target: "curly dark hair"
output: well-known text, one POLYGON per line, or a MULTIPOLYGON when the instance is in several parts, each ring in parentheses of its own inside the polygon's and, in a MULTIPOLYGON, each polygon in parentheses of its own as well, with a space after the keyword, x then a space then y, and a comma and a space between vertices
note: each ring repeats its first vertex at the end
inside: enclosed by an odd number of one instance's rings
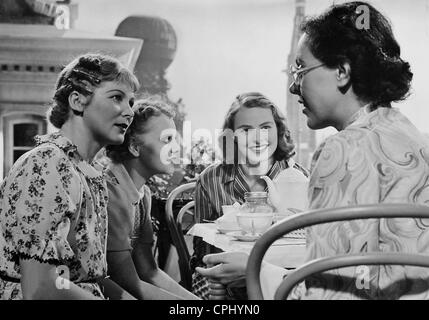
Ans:
POLYGON ((302 31, 308 36, 308 43, 310 50, 314 56, 328 67, 334 68, 346 62, 350 63, 351 71, 351 85, 354 92, 359 98, 375 106, 380 105, 388 106, 391 102, 403 100, 408 96, 413 75, 410 69, 410 64, 400 58, 400 47, 393 35, 391 25, 387 18, 371 5, 365 2, 356 1, 331 6, 324 14, 305 20, 301 26, 302 31), (366 9, 369 14, 369 28, 360 25, 362 9, 366 9))
POLYGON ((139 82, 135 75, 115 58, 110 56, 94 53, 88 53, 78 57, 68 64, 61 72, 57 80, 55 93, 48 113, 48 120, 57 128, 61 128, 69 117, 71 109, 68 100, 70 94, 74 91, 76 91, 88 97, 88 104, 94 91, 103 81, 117 81, 129 85, 135 93, 139 88, 139 82))
MULTIPOLYGON (((234 126, 235 116, 241 108, 268 108, 272 111, 273 118, 277 128, 278 140, 278 144, 273 156, 275 160, 279 161, 283 160, 287 160, 294 155, 294 149, 295 147, 288 128, 286 124, 286 119, 284 118, 276 105, 264 95, 258 92, 249 92, 238 95, 232 104, 225 118, 223 126, 223 133, 219 138, 219 144, 223 152, 223 161, 230 165, 230 160, 225 158, 229 155, 225 154, 224 139, 229 139, 233 138, 224 134, 227 132, 234 132, 234 126)), ((234 141, 234 149, 236 149, 236 144, 234 141)))
POLYGON ((109 145, 105 147, 107 157, 108 157, 115 163, 120 163, 135 157, 129 152, 129 147, 135 136, 146 132, 145 124, 147 123, 150 118, 163 114, 172 119, 175 117, 175 112, 172 106, 166 102, 160 97, 153 95, 146 95, 134 102, 132 109, 134 112, 134 117, 132 122, 125 135, 124 142, 120 145, 109 145))

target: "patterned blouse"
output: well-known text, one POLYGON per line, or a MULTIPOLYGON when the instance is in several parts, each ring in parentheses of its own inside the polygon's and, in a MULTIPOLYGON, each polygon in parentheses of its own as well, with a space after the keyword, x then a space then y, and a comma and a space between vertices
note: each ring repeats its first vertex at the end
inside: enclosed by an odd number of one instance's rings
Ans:
MULTIPOLYGON (((398 109, 381 107, 371 112, 366 106, 360 110, 351 124, 342 131, 328 138, 318 149, 313 157, 312 172, 310 180, 309 195, 311 209, 328 208, 366 204, 389 203, 415 203, 429 205, 429 142, 398 109)), ((417 252, 429 254, 429 221, 422 219, 372 219, 324 224, 309 228, 307 238, 308 260, 345 253, 398 251, 410 253, 417 252)), ((301 298, 314 299, 395 299, 402 298, 429 299, 429 270, 420 268, 399 266, 368 266, 367 278, 363 278, 362 268, 356 267, 342 268, 309 278, 306 282, 307 289, 301 298), (360 284, 356 284, 356 277, 360 280, 360 284)))
POLYGON ((23 299, 20 281, 21 275, 19 259, 33 259, 58 266, 58 272, 75 284, 99 297, 104 297, 95 279, 106 276, 107 267, 105 255, 106 248, 107 214, 106 206, 107 200, 107 190, 103 175, 80 157, 75 146, 59 132, 37 137, 37 147, 20 157, 0 186, 0 299, 23 299))

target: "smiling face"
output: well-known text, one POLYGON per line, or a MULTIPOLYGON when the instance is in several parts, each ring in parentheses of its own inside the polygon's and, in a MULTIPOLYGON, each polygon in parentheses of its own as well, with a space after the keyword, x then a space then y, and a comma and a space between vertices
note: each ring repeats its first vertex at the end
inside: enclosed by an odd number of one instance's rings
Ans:
MULTIPOLYGON (((322 66, 303 73, 301 76, 298 84, 292 84, 290 88, 291 93, 299 96, 298 100, 304 107, 303 112, 307 117, 307 124, 310 129, 321 129, 332 125, 335 126, 336 107, 338 104, 339 93, 337 83, 335 69, 330 69, 324 66, 322 66)), ((308 37, 304 32, 299 41, 296 56, 296 67, 299 69, 315 66, 321 64, 321 61, 315 58, 311 52, 308 43, 308 37)))
POLYGON ((252 107, 254 108, 241 107, 239 111, 236 114, 234 120, 234 128, 238 143, 239 159, 245 159, 246 165, 256 166, 265 161, 272 159, 278 143, 277 128, 270 108, 252 107))
POLYGON ((121 144, 124 140, 125 133, 132 120, 134 114, 131 108, 134 101, 134 93, 128 85, 112 81, 107 81, 102 83, 95 90, 88 105, 84 107, 83 120, 89 130, 93 140, 101 145, 114 144, 121 144))
POLYGON ((152 116, 144 125, 144 133, 136 135, 136 143, 140 145, 139 150, 139 159, 141 164, 149 176, 156 174, 163 173, 170 174, 174 172, 174 164, 178 162, 179 158, 179 146, 176 140, 176 127, 173 119, 161 113, 159 116, 152 116))

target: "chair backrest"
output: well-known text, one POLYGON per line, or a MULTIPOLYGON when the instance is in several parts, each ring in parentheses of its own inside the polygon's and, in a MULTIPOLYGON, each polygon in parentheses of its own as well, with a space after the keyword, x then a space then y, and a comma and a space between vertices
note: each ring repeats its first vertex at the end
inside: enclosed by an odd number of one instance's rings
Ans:
MULTIPOLYGON (((267 250, 274 241, 286 234, 294 230, 324 223, 357 219, 380 218, 429 218, 429 206, 410 204, 378 204, 376 205, 365 205, 327 209, 313 210, 297 214, 287 218, 274 225, 258 239, 253 248, 249 257, 246 274, 246 281, 249 299, 258 300, 263 299, 262 291, 260 281, 260 272, 262 260, 267 250)), ((294 286, 305 279, 309 275, 325 271, 342 267, 351 266, 381 264, 406 265, 429 267, 429 257, 416 254, 392 253, 373 253, 369 254, 344 255, 319 259, 310 262, 297 269, 287 276, 277 290, 275 295, 275 299, 285 299, 294 286)))
MULTIPOLYGON (((195 217, 194 213, 195 201, 191 201, 187 203, 179 210, 179 211, 177 215, 176 220, 177 229, 179 230, 179 234, 183 235, 187 233, 187 232, 190 228, 195 222, 194 217, 195 217), (184 219, 187 215, 191 217, 191 222, 187 221, 187 223, 185 223, 184 219)), ((185 240, 185 253, 188 260, 190 259, 190 254, 185 240)))
POLYGON ((181 194, 187 192, 191 192, 195 187, 195 182, 185 184, 181 185, 174 189, 168 196, 165 209, 166 220, 172 241, 177 251, 178 257, 179 268, 181 279, 181 283, 186 289, 190 290, 192 286, 192 275, 189 263, 190 258, 190 254, 186 244, 182 228, 182 219, 185 213, 190 211, 195 202, 193 201, 189 202, 182 207, 177 216, 177 221, 174 216, 173 207, 174 200, 181 194))

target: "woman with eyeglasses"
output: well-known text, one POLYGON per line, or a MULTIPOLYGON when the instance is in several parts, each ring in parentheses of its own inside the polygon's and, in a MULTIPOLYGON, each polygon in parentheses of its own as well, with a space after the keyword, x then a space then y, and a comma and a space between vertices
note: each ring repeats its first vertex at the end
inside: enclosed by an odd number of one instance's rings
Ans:
POLYGON ((93 160, 97 152, 107 144, 121 144, 133 116, 132 108, 135 93, 139 86, 137 78, 115 58, 99 54, 84 54, 71 62, 60 72, 48 118, 52 125, 57 128, 56 132, 36 137, 36 147, 22 156, 17 160, 0 186, 0 300, 31 299, 80 299, 133 298, 107 277, 106 249, 105 245, 107 233, 107 187, 103 175, 93 167, 93 160))
POLYGON ((135 102, 133 107, 134 117, 130 126, 125 135, 124 142, 119 145, 107 145, 106 150, 107 158, 101 159, 100 163, 105 171, 109 195, 108 212, 107 261, 110 278, 117 283, 124 289, 138 299, 150 300, 171 299, 195 299, 197 298, 181 286, 158 266, 153 255, 153 245, 154 239, 151 216, 151 193, 145 182, 155 174, 170 174, 174 172, 174 164, 179 161, 179 147, 175 139, 176 135, 176 128, 173 120, 174 112, 172 108, 159 97, 151 96, 145 96, 135 102))
MULTIPOLYGON (((293 152, 294 146, 284 118, 275 104, 259 92, 250 92, 238 96, 234 101, 226 116, 223 127, 223 133, 220 138, 220 145, 223 151, 223 163, 214 164, 203 171, 197 182, 195 194, 196 208, 195 216, 196 222, 214 221, 222 215, 222 206, 237 203, 243 204, 245 192, 254 191, 268 191, 266 183, 261 177, 274 179, 284 170, 288 168, 293 152)), ((194 237, 194 254, 191 260, 192 268, 205 265, 202 261, 204 255, 211 253, 220 252, 220 250, 207 244, 200 237, 194 237)), ((193 292, 203 298, 208 298, 209 289, 207 280, 198 273, 193 274, 193 292)), ((240 289, 229 289, 228 298, 242 299, 246 296, 244 287, 240 289)), ((295 168, 307 175, 306 170, 299 165, 294 163, 295 168)))
MULTIPOLYGON (((294 79, 289 90, 298 97, 310 128, 317 129, 333 126, 339 132, 326 139, 314 153, 309 189, 310 209, 316 209, 379 203, 408 203, 429 204, 429 142, 416 128, 392 103, 403 100, 408 96, 413 74, 408 63, 401 58, 399 44, 395 40, 389 20, 370 4, 363 2, 350 2, 331 6, 325 13, 304 21, 296 55, 296 66, 291 68, 294 79), (369 12, 369 28, 362 28, 358 22, 363 12, 363 5, 369 12)), ((341 254, 375 252, 429 253, 429 232, 427 222, 421 219, 371 219, 325 224, 308 228, 307 237, 308 260, 341 254)), ((426 269, 403 266, 369 266, 368 281, 363 288, 355 284, 360 271, 355 267, 344 268, 309 277, 295 292, 293 296, 305 299, 429 299, 429 273, 426 269)), ((208 256, 204 261, 217 266, 203 272, 218 281, 227 282, 244 274, 246 257, 241 254, 224 257, 208 256)), ((271 287, 270 298, 281 280, 281 271, 277 268, 278 278, 271 287)))

